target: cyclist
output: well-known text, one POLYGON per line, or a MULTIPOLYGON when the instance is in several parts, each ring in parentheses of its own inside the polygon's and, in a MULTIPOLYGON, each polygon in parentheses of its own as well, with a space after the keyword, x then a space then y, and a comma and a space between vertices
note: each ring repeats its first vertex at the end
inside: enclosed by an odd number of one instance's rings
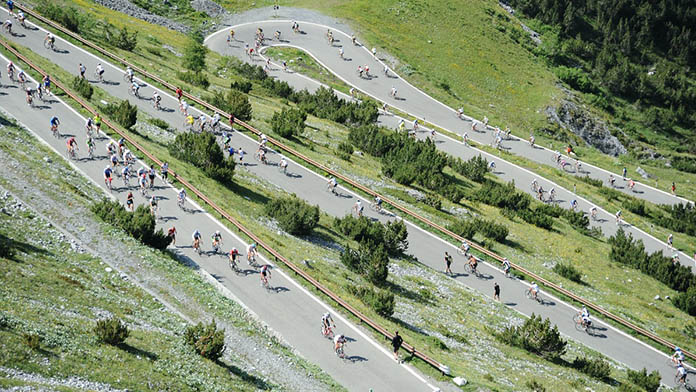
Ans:
POLYGON ((146 194, 147 186, 147 181, 146 174, 142 174, 139 178, 140 192, 144 195, 146 194))
POLYGON ((181 103, 182 102, 183 90, 179 87, 177 87, 175 91, 175 93, 179 102, 181 103))
POLYGON ((8 78, 12 80, 13 78, 15 67, 12 61, 10 61, 7 66, 7 68, 8 78))
POLYGON ((153 99, 154 105, 156 110, 159 110, 160 108, 161 97, 156 90, 153 94, 153 99))
POLYGON ((226 133, 228 132, 224 131, 222 133, 222 138, 224 146, 225 149, 229 149, 231 141, 231 133, 226 133))
POLYGON ((131 85, 131 90, 133 93, 135 97, 139 97, 139 89, 140 87, 138 83, 134 81, 133 81, 131 85))
POLYGON ((328 188, 332 193, 336 194, 336 192, 335 190, 337 186, 337 180, 333 177, 331 177, 328 182, 328 188))
POLYGON ((157 207, 157 201, 155 196, 153 195, 152 195, 149 202, 151 215, 156 217, 157 207))
POLYGON ((92 118, 88 117, 85 123, 85 125, 86 131, 88 136, 91 136, 92 132, 93 121, 92 118))
POLYGON ((8 19, 3 23, 3 26, 7 32, 11 35, 13 34, 11 30, 12 30, 12 21, 8 19))
POLYGON ((128 209, 129 208, 132 211, 130 212, 134 211, 134 197, 132 193, 132 192, 129 191, 127 197, 126 204, 128 209))
POLYGON ((101 131, 100 130, 102 119, 99 114, 96 114, 94 118, 94 124, 96 128, 97 133, 101 131))
POLYGON ((154 188, 154 182, 156 175, 155 168, 154 170, 154 165, 150 165, 150 167, 148 171, 149 185, 150 189, 154 188))
POLYGON ((55 38, 50 32, 47 32, 45 37, 44 40, 44 44, 48 46, 48 48, 52 49, 54 48, 55 38))
POLYGON ((363 209, 363 204, 362 206, 361 200, 358 199, 355 204, 354 203, 353 209, 358 217, 359 219, 362 215, 363 209))
POLYGON ((503 261, 503 269, 506 276, 509 275, 509 270, 510 272, 511 267, 510 263, 507 258, 504 258, 503 261))
POLYGON ((17 75, 19 82, 23 85, 26 83, 27 79, 26 80, 26 75, 23 70, 19 69, 19 71, 17 75))
POLYGON ((168 162, 165 161, 161 166, 160 171, 162 178, 165 183, 168 181, 168 173, 169 167, 168 162))
POLYGON ((343 347, 346 342, 346 337, 342 334, 340 334, 334 338, 334 348, 335 352, 338 356, 339 350, 343 351, 343 347))
POLYGON ((271 272, 268 267, 268 264, 264 264, 261 268, 260 272, 261 280, 262 281, 264 285, 268 285, 268 281, 271 277, 271 272))
POLYGON ((670 248, 673 249, 673 234, 670 233, 667 239, 667 243, 670 248))
POLYGON ((180 100, 180 110, 183 115, 187 117, 189 116, 188 113, 188 103, 184 99, 180 100))
POLYGON ((127 165, 131 165, 135 163, 135 158, 130 150, 125 150, 125 152, 123 155, 124 164, 127 165))
POLYGON ((675 351, 671 358, 673 363, 677 365, 681 365, 683 360, 684 360, 684 356, 683 353, 679 347, 675 347, 674 350, 675 351))
POLYGON ((229 260, 230 262, 235 264, 236 267, 236 258, 237 258, 239 254, 238 250, 234 247, 230 250, 229 255, 229 260))
POLYGON ((333 326, 335 329, 335 324, 330 313, 328 312, 327 312, 322 315, 321 321, 322 325, 322 332, 324 336, 328 336, 331 327, 333 326))
POLYGON ((612 188, 616 187, 615 186, 615 179, 613 175, 610 175, 608 180, 612 188))
POLYGON ((683 365, 683 364, 680 363, 677 368, 677 374, 674 376, 678 378, 678 380, 677 381, 683 385, 687 382, 686 381, 687 372, 683 365))
POLYGON ((212 235, 212 246, 214 253, 217 253, 222 242, 222 238, 219 230, 212 235))
POLYGON ((398 126, 399 130, 399 131, 403 131, 405 127, 405 123, 404 119, 401 119, 399 122, 398 126))
MULTIPOLYGON (((552 187, 549 192, 549 200, 552 201, 556 198, 555 197, 556 193, 555 188, 552 187)), ((577 207, 577 201, 575 204, 575 207, 577 207)), ((573 206, 573 210, 575 209, 573 206)))
POLYGON ((575 211, 577 207, 577 202, 574 198, 572 201, 571 199, 570 205, 570 209, 573 211, 575 211))
POLYGON ((392 86, 390 92, 390 96, 393 96, 391 97, 396 98, 397 93, 397 89, 396 88, 392 86))
POLYGON ((596 206, 592 206, 589 211, 590 211, 590 215, 592 219, 592 220, 596 220, 597 208, 596 206))
POLYGON ((86 67, 81 63, 79 65, 79 70, 80 76, 83 80, 85 77, 86 67))
POLYGON ((217 112, 215 112, 211 119, 211 129, 214 130, 219 126, 219 123, 221 118, 219 113, 217 112))
POLYGON ((126 71, 127 78, 129 82, 133 82, 133 79, 134 73, 132 69, 129 64, 129 66, 127 66, 126 71))
POLYGON ((131 165, 124 165, 124 166, 121 171, 121 176, 123 180, 124 184, 124 186, 129 187, 130 166, 131 165))
POLYGON ((377 211, 381 211, 382 207, 382 202, 383 202, 379 195, 375 197, 375 203, 376 209, 377 211))
POLYGON ((26 99, 26 101, 28 105, 33 106, 33 95, 34 93, 30 86, 25 89, 26 99))
POLYGON ((187 114, 186 119, 186 123, 188 127, 188 128, 192 129, 194 124, 195 120, 193 116, 194 115, 187 114))
POLYGON ((78 150, 77 143, 74 137, 70 137, 70 138, 67 142, 67 149, 69 156, 73 157, 74 159, 76 152, 77 148, 78 150))
POLYGON ((178 195, 178 201, 179 205, 183 207, 184 204, 186 200, 186 193, 184 188, 183 187, 179 190, 178 195))
POLYGON ((470 249, 470 245, 467 241, 463 241, 460 247, 460 249, 464 252, 464 256, 467 256, 470 249))
POLYGON ((538 190, 538 183, 536 179, 534 179, 531 184, 531 187, 534 192, 537 192, 538 190))
POLYGON ((257 254, 256 245, 255 243, 252 243, 247 246, 246 252, 247 250, 247 260, 249 265, 252 265, 252 260, 255 259, 255 258, 257 254))
POLYGON ((60 123, 59 119, 55 116, 52 116, 50 120, 50 124, 51 130, 54 134, 55 135, 60 135, 58 129, 58 127, 60 123))
POLYGON ((103 75, 105 70, 104 69, 100 62, 96 67, 95 72, 98 77, 100 81, 103 81, 103 75))
POLYGON ((539 299, 538 298, 539 289, 538 285, 534 282, 532 282, 532 284, 529 290, 535 300, 539 299))
POLYGON ((199 130, 201 133, 205 131, 205 126, 207 122, 207 117, 203 114, 201 114, 198 119, 199 121, 199 130))
POLYGON ((193 248, 197 251, 199 251, 200 247, 201 234, 197 229, 193 232, 192 236, 193 242, 193 248))
POLYGON ((176 236, 176 229, 173 225, 169 230, 168 228, 168 232, 167 236, 171 238, 171 244, 175 246, 176 236))
POLYGON ((93 156, 95 145, 94 141, 92 137, 88 135, 86 141, 88 156, 91 159, 93 156))
POLYGON ((616 223, 618 224, 620 223, 622 218, 621 215, 621 210, 619 210, 615 215, 616 219, 616 223))
POLYGON ((261 133, 259 137, 259 147, 261 148, 265 148, 267 141, 267 136, 263 133, 261 133))
POLYGON ((280 169, 281 168, 285 174, 288 166, 288 162, 283 156, 279 164, 280 169))
POLYGON ((478 264, 478 260, 472 255, 471 254, 468 261, 471 268, 472 273, 476 274, 476 269, 478 264))
POLYGON ((48 75, 46 75, 42 78, 43 88, 46 94, 50 94, 50 89, 51 83, 50 76, 48 75))
POLYGON ((580 321, 581 325, 585 328, 589 327, 591 324, 590 316, 589 312, 584 305, 578 313, 579 318, 580 316, 580 321))
POLYGON ((629 181, 628 186, 631 191, 633 191, 635 186, 635 181, 633 179, 629 179, 629 181))
POLYGON ((493 171, 496 167, 495 162, 493 161, 491 161, 488 166, 489 170, 493 171))
POLYGON ((119 164, 118 157, 116 154, 112 154, 110 158, 110 161, 112 165, 112 169, 115 169, 118 165, 119 164))
POLYGON ((104 181, 106 186, 110 189, 111 189, 112 175, 112 171, 111 167, 107 165, 104 170, 103 172, 104 176, 104 181))

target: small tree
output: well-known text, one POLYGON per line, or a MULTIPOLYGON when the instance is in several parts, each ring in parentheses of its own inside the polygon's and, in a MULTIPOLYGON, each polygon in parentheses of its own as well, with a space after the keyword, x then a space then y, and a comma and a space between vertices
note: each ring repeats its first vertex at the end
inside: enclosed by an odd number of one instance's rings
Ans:
POLYGON ((536 354, 548 360, 555 360, 561 357, 565 353, 567 342, 561 338, 557 326, 551 327, 549 319, 543 320, 541 316, 537 316, 533 314, 531 318, 527 319, 523 325, 518 327, 516 326, 507 327, 503 332, 497 335, 500 340, 508 344, 519 347, 536 354))
POLYGON ((194 72, 200 72, 205 69, 206 61, 207 47, 206 47, 193 38, 191 38, 188 42, 184 49, 184 52, 182 58, 182 65, 187 69, 194 72))
POLYGON ((103 320, 98 320, 94 329, 94 332, 100 342, 112 345, 118 345, 124 342, 129 335, 129 331, 126 325, 119 319, 115 317, 103 320))
POLYGON ((272 130, 281 136, 286 138, 290 138, 298 136, 304 131, 307 115, 304 111, 296 109, 284 109, 280 112, 275 112, 271 120, 272 130))
POLYGON ((103 111, 113 118, 121 125, 125 128, 129 129, 136 124, 137 120, 137 108, 135 105, 131 105, 128 100, 124 100, 117 104, 109 104, 103 107, 103 111))
POLYGON ((222 355, 226 349, 224 339, 225 335, 223 330, 218 330, 214 320, 209 324, 198 323, 197 325, 188 327, 185 333, 184 338, 185 342, 193 347, 198 354, 213 361, 217 361, 222 355))
POLYGON ((318 206, 312 206, 293 195, 294 196, 273 199, 265 205, 266 214, 276 219, 283 230, 295 235, 305 235, 310 234, 319 221, 320 210, 318 206))
POLYGON ((659 389, 661 377, 658 371, 654 371, 649 374, 648 375, 647 370, 648 369, 644 368, 640 371, 634 371, 630 369, 627 370, 628 379, 643 389, 648 392, 655 392, 659 389))
POLYGON ((93 93, 93 88, 89 82, 86 79, 79 76, 76 76, 73 80, 72 84, 72 88, 82 96, 88 100, 90 99, 93 93))

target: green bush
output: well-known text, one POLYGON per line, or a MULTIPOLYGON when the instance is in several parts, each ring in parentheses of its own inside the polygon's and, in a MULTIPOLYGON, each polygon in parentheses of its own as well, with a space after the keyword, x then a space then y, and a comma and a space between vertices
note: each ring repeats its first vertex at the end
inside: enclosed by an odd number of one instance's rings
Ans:
POLYGON ((236 118, 242 121, 249 121, 252 117, 252 108, 250 103, 246 94, 236 90, 230 90, 226 95, 221 92, 215 92, 215 94, 206 98, 209 103, 228 113, 234 114, 236 118))
POLYGON ((291 95, 289 99, 297 104, 299 108, 309 114, 335 122, 347 125, 366 125, 375 123, 378 117, 378 111, 376 105, 372 102, 367 100, 362 102, 349 101, 338 98, 331 88, 321 87, 313 93, 309 93, 306 89, 291 95))
POLYGON ((351 215, 347 215, 343 218, 335 218, 334 222, 334 226, 339 232, 360 243, 374 243, 381 244, 390 255, 398 256, 404 252, 408 247, 407 235, 408 235, 407 229, 403 221, 388 222, 385 224, 370 219, 364 216, 356 218, 351 215))
POLYGON ((574 282, 583 284, 582 277, 581 273, 570 264, 558 263, 553 267, 553 271, 561 276, 566 278, 574 282))
POLYGON ((547 230, 552 230, 553 226, 553 221, 552 217, 546 214, 538 208, 532 210, 521 210, 516 213, 519 216, 526 222, 547 230))
POLYGON ((657 392, 660 386, 661 377, 658 371, 652 371, 649 375, 646 370, 648 369, 644 368, 640 371, 634 371, 628 368, 627 371, 628 379, 635 384, 643 389, 648 392, 657 392))
POLYGON ((156 224, 155 217, 151 215, 149 210, 145 205, 141 205, 136 208, 134 212, 128 211, 117 201, 105 198, 100 201, 93 204, 91 210, 101 219, 123 230, 134 238, 140 241, 144 244, 160 250, 164 249, 171 243, 171 238, 164 234, 162 229, 156 230, 156 224))
POLYGON ((680 293, 675 296, 672 300, 673 304, 678 308, 687 313, 693 316, 696 316, 696 286, 691 286, 686 292, 680 293))
POLYGON ((469 239, 473 238, 477 231, 477 227, 476 227, 474 219, 461 219, 449 225, 447 228, 451 231, 462 237, 469 239))
POLYGON ((177 72, 177 78, 184 82, 185 82, 193 86, 197 86, 206 89, 211 85, 206 75, 202 72, 196 72, 188 71, 186 72, 177 72))
POLYGON ((15 250, 13 240, 0 234, 0 258, 12 259, 15 255, 15 250))
POLYGON ((481 183, 485 180, 485 176, 488 171, 488 161, 480 155, 465 161, 459 158, 449 157, 449 166, 458 173, 475 182, 481 183))
POLYGON ((692 236, 696 236, 696 208, 691 204, 681 204, 669 205, 665 205, 661 206, 663 211, 667 212, 669 216, 666 216, 659 214, 653 219, 656 223, 666 228, 692 236))
POLYGON ((526 320, 522 326, 510 326, 495 336, 504 343, 521 348, 549 360, 557 360, 565 353, 567 342, 561 338, 557 326, 551 327, 549 319, 542 320, 542 317, 532 314, 532 317, 526 320))
POLYGON ((223 354, 226 348, 224 339, 225 335, 224 330, 217 329, 216 323, 214 320, 209 324, 198 323, 197 325, 188 327, 184 335, 184 340, 188 345, 192 346, 197 353, 203 357, 216 362, 223 354))
POLYGON ((296 235, 309 235, 319 222, 320 210, 318 206, 312 206, 294 195, 289 197, 274 198, 267 203, 265 209, 266 214, 276 220, 282 229, 291 234, 296 235))
POLYGON ((293 138, 301 135, 304 131, 307 115, 304 111, 296 109, 284 109, 280 112, 274 112, 274 113, 271 119, 271 126, 273 131, 282 137, 287 138, 293 138))
POLYGON ((503 225, 490 220, 486 220, 478 218, 475 221, 479 232, 484 236, 495 241, 500 243, 504 242, 506 238, 509 233, 509 229, 503 225))
POLYGON ((170 128, 169 124, 165 121, 158 118, 148 118, 150 119, 146 120, 155 126, 161 129, 166 130, 170 129, 170 128))
POLYGON ((573 362, 572 365, 574 368, 596 379, 601 380, 607 379, 611 373, 611 365, 606 361, 600 358, 593 359, 589 359, 585 357, 576 357, 573 362))
POLYGON ((580 68, 571 68, 564 66, 560 66, 555 69, 557 77, 573 88, 586 93, 593 93, 598 91, 598 88, 589 75, 580 68))
POLYGON ((88 100, 92 97, 93 92, 93 88, 89 82, 84 78, 77 76, 73 80, 71 85, 72 89, 76 91, 80 95, 88 100))
POLYGON ((262 87, 263 87, 271 94, 283 99, 292 99, 294 95, 295 91, 287 82, 272 78, 265 78, 261 83, 262 87))
POLYGON ((137 113, 138 111, 136 106, 130 104, 128 100, 124 100, 117 104, 112 103, 102 107, 104 113, 105 113, 114 119, 119 124, 125 128, 129 129, 136 124, 137 120, 137 113))
POLYGON ((337 153, 345 155, 349 157, 354 153, 354 150, 353 145, 345 141, 340 142, 337 147, 337 153))
POLYGON ((386 282, 388 275, 388 270, 389 260, 387 252, 382 244, 376 244, 369 242, 361 243, 358 249, 354 250, 347 246, 341 254, 340 258, 341 262, 351 270, 363 276, 376 285, 382 285, 386 282))
POLYGON ((531 198, 529 195, 516 191, 514 182, 510 182, 506 184, 500 184, 490 180, 483 181, 483 186, 474 193, 473 198, 478 201, 501 208, 507 208, 515 211, 519 211, 527 209, 531 203, 531 198))
POLYGON ((252 83, 248 81, 234 81, 230 83, 230 88, 241 92, 246 94, 247 93, 252 90, 252 83))
MULTIPOLYGON (((609 243, 611 246, 610 258, 614 261, 635 268, 667 285, 673 289, 682 292, 686 292, 691 288, 696 287, 696 278, 689 267, 673 263, 669 257, 663 256, 661 252, 656 252, 652 254, 648 255, 641 240, 634 241, 631 234, 628 235, 620 228, 615 235, 609 238, 609 243)), ((689 306, 688 295, 682 296, 679 303, 687 309, 680 308, 688 312, 689 306)), ((695 313, 689 313, 695 315, 695 313)))
POLYGON ((366 305, 370 307, 378 314, 384 317, 390 317, 393 315, 394 307, 394 295, 391 293, 384 290, 377 290, 364 286, 355 286, 351 285, 346 287, 349 292, 357 297, 366 305))
POLYGON ((53 20, 67 28, 69 30, 76 33, 80 33, 80 27, 82 14, 73 6, 65 7, 64 5, 60 5, 47 1, 43 1, 37 6, 36 11, 48 18, 53 20))
POLYGON ((622 201, 622 206, 627 210, 641 216, 648 216, 648 209, 645 201, 633 198, 628 198, 622 201))
POLYGON ((206 57, 208 48, 203 45, 195 38, 191 37, 185 46, 182 58, 182 64, 185 69, 192 71, 195 73, 199 73, 206 68, 206 57))
POLYGON ((546 388, 536 380, 530 380, 525 383, 525 385, 530 391, 535 392, 546 392, 546 388))
POLYGON ((539 204, 534 208, 536 212, 552 217, 557 218, 563 215, 564 209, 559 206, 555 204, 539 204))
POLYGON ((43 338, 39 335, 34 333, 30 333, 24 332, 22 335, 22 342, 28 347, 32 350, 37 350, 40 348, 40 344, 43 338))
POLYGON ((220 145, 218 144, 214 135, 206 132, 201 134, 193 133, 178 133, 174 141, 169 144, 169 151, 172 156, 192 164, 197 167, 203 170, 206 175, 228 186, 233 180, 235 164, 232 159, 226 159, 223 151, 220 145))
POLYGON ((128 51, 132 51, 136 48, 137 44, 137 31, 129 34, 127 27, 122 27, 116 35, 112 31, 113 26, 107 24, 104 28, 106 40, 108 42, 112 45, 121 49, 128 51))
POLYGON ((437 210, 441 209, 442 202, 440 198, 436 195, 429 193, 428 193, 422 201, 425 204, 432 207, 437 210))
POLYGON ((681 156, 676 156, 671 158, 671 165, 678 170, 685 172, 692 173, 696 173, 696 158, 681 156))
POLYGON ((99 342, 112 345, 118 345, 124 342, 129 335, 129 331, 126 325, 119 319, 115 317, 103 320, 98 320, 94 329, 94 332, 99 342))
POLYGON ((571 210, 565 210, 563 215, 570 225, 581 233, 586 234, 588 229, 589 223, 589 218, 581 211, 577 211, 575 212, 571 210))
POLYGON ((602 180, 590 178, 589 175, 584 175, 586 176, 581 176, 575 177, 586 183, 599 188, 603 187, 603 183, 602 180))

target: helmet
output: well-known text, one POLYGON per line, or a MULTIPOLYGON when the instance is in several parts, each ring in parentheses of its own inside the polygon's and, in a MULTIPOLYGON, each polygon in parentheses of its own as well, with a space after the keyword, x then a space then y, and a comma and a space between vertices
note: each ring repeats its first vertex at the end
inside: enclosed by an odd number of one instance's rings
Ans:
POLYGON ((216 230, 215 234, 218 235, 220 234, 220 231, 218 230, 216 230))
POLYGON ((677 352, 681 352, 681 349, 679 347, 675 347, 675 351, 677 352))

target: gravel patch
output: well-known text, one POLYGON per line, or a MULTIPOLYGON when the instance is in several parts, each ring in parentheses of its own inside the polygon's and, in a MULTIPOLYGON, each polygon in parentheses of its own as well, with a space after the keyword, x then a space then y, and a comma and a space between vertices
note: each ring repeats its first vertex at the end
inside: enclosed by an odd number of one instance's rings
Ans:
POLYGON ((94 0, 94 2, 108 8, 145 21, 149 23, 156 24, 178 32, 187 33, 191 30, 191 28, 183 24, 173 21, 169 19, 152 13, 134 4, 127 0, 94 0))
MULTIPOLYGON (((30 383, 34 383, 52 387, 66 387, 78 390, 105 392, 124 392, 128 390, 117 389, 113 388, 107 384, 88 381, 77 377, 61 378, 49 378, 34 374, 27 373, 13 369, 4 367, 0 367, 0 372, 4 373, 5 377, 30 383)), ((36 387, 15 387, 8 390, 11 391, 36 391, 36 387)), ((42 390, 52 390, 47 388, 42 390)))

